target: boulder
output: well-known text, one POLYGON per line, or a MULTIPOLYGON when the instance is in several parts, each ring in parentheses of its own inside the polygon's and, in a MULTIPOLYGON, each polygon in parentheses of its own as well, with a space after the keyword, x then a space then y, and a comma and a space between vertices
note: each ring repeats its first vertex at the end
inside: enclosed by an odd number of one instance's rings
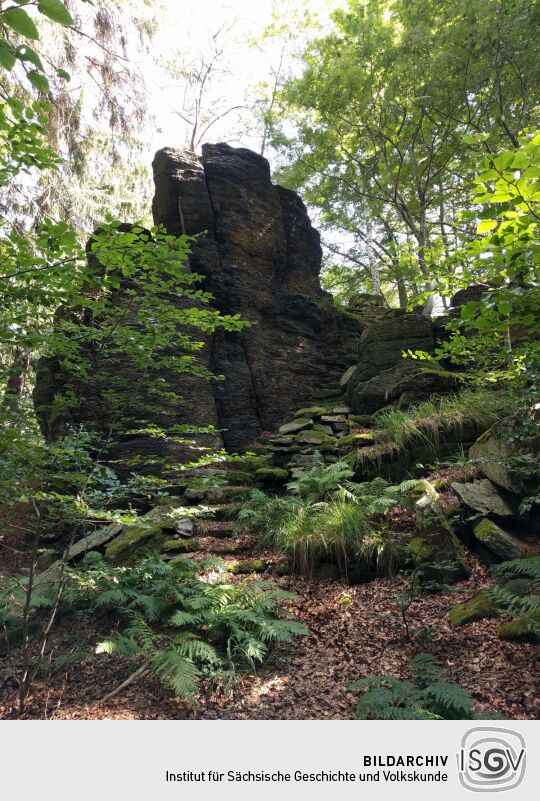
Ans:
POLYGON ((311 406, 309 407, 305 407, 298 410, 294 413, 294 418, 311 418, 319 416, 325 414, 327 410, 326 407, 320 406, 311 406))
MULTIPOLYGON (((187 516, 185 508, 176 504, 165 504, 156 507, 143 516, 135 524, 122 526, 119 534, 109 542, 105 551, 106 558, 113 562, 124 562, 129 561, 145 551, 152 551, 159 552, 163 549, 165 542, 190 542, 194 532, 194 520, 187 516)), ((177 548, 186 550, 180 543, 177 548)))
POLYGON ((431 353, 435 346, 432 323, 428 318, 412 314, 404 314, 399 312, 390 314, 382 319, 375 321, 365 329, 360 338, 358 354, 358 365, 353 377, 356 384, 364 382, 384 371, 390 369, 403 360, 403 352, 409 350, 415 351, 420 350, 431 353))
POLYGON ((454 626, 458 627, 474 621, 498 616, 497 604, 489 591, 483 591, 467 602, 453 606, 448 615, 449 620, 454 626))
POLYGON ((474 536, 481 544, 503 560, 509 560, 527 556, 529 551, 525 543, 519 540, 492 521, 486 518, 475 523, 473 527, 473 532, 474 536))
POLYGON ((286 423, 280 426, 278 430, 280 434, 286 435, 291 434, 295 434, 305 429, 310 428, 313 424, 313 420, 304 418, 299 418, 292 422, 286 423))
POLYGON ((450 528, 437 523, 425 523, 410 542, 409 547, 415 567, 420 570, 420 581, 423 585, 434 586, 452 583, 468 578, 470 571, 466 563, 461 544, 456 536, 450 528))
POLYGON ((358 370, 349 383, 347 390, 347 399, 356 415, 370 415, 392 403, 398 403, 403 406, 429 399, 432 395, 443 394, 456 390, 460 383, 460 376, 442 369, 435 363, 424 363, 400 357, 400 361, 395 365, 364 381, 360 381, 358 370))
POLYGON ((540 639, 540 610, 531 610, 531 611, 519 617, 507 622, 500 624, 497 629, 497 634, 500 639, 523 642, 538 642, 540 639))
POLYGON ((125 526, 120 534, 108 544, 105 553, 106 558, 110 561, 116 563, 120 562, 124 563, 130 561, 139 554, 148 551, 160 552, 168 534, 162 528, 159 521, 146 521, 142 517, 139 523, 129 526, 125 526))
POLYGON ((511 517, 513 514, 513 509, 503 497, 495 485, 489 479, 480 479, 469 483, 463 483, 453 482, 451 486, 463 503, 471 509, 484 515, 494 514, 498 517, 511 517))
POLYGON ((477 465, 480 471, 495 484, 511 492, 519 494, 522 489, 521 483, 511 476, 508 467, 509 460, 512 454, 508 446, 503 439, 490 432, 485 432, 469 450, 469 456, 477 465))

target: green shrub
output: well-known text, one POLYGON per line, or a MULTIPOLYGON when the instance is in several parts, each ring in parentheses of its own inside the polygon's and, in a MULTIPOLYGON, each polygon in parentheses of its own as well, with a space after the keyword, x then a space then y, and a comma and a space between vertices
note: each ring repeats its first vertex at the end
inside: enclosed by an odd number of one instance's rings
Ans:
POLYGON ((440 666, 430 654, 419 654, 410 661, 408 667, 412 679, 408 681, 402 681, 386 675, 372 675, 352 683, 349 689, 359 689, 364 691, 359 700, 356 709, 356 719, 363 720, 373 719, 392 720, 459 720, 475 718, 473 699, 461 686, 444 681, 441 677, 440 666))

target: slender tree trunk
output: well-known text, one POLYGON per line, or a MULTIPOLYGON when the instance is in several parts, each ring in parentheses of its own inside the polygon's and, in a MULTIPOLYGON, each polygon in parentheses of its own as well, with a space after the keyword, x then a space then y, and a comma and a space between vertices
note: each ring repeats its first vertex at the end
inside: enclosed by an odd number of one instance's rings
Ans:
MULTIPOLYGON (((420 270, 426 280, 425 285, 427 289, 432 289, 432 284, 429 278, 429 272, 426 263, 426 247, 428 243, 426 224, 426 209, 423 205, 421 212, 420 224, 417 232, 415 235, 418 247, 418 262, 420 270)), ((431 295, 427 300, 423 308, 422 316, 431 316, 434 303, 433 297, 431 295)))
POLYGON ((399 305, 401 309, 406 309, 408 302, 408 298, 406 286, 404 281, 402 277, 397 277, 396 281, 398 292, 399 301, 399 305))
POLYGON ((380 270, 376 262, 376 258, 373 247, 373 226, 371 218, 368 217, 366 229, 366 238, 367 256, 370 274, 372 279, 372 293, 379 296, 381 293, 380 270))
POLYGON ((22 397, 26 387, 31 356, 31 350, 26 348, 18 347, 15 351, 11 368, 9 369, 3 401, 1 405, 1 410, 5 413, 16 411, 19 406, 22 397))

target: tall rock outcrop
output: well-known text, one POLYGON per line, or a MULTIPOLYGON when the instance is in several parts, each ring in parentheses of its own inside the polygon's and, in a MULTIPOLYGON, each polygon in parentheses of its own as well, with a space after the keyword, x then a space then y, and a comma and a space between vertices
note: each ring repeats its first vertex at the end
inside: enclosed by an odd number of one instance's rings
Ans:
MULTIPOLYGON (((261 432, 275 428, 291 410, 309 398, 330 373, 338 373, 352 363, 362 326, 353 316, 338 312, 320 285, 321 251, 319 233, 312 227, 304 204, 294 192, 272 184, 268 160, 248 150, 220 144, 204 146, 201 159, 192 152, 165 148, 157 153, 153 163, 156 190, 153 206, 154 222, 164 225, 170 234, 196 235, 188 267, 203 277, 203 288, 213 294, 212 306, 224 314, 237 314, 250 323, 240 334, 220 330, 207 337, 199 361, 223 380, 209 382, 195 376, 175 376, 172 390, 183 397, 183 402, 160 413, 149 412, 148 419, 166 427, 175 423, 213 424, 220 430, 222 439, 214 438, 213 445, 224 443, 229 451, 245 449, 261 432)), ((53 416, 54 395, 66 385, 66 377, 51 358, 41 361, 34 398, 43 432, 50 439, 59 432, 53 416)), ((84 399, 71 413, 73 421, 99 428, 107 416, 102 403, 102 388, 88 384, 89 402, 84 399)), ((124 459, 169 448, 142 434, 117 442, 115 456, 124 459)))
POLYGON ((153 164, 156 192, 153 204, 154 222, 164 224, 170 233, 204 234, 195 245, 190 261, 192 269, 205 277, 204 288, 212 293, 214 306, 223 313, 238 314, 251 325, 240 333, 217 332, 212 340, 209 366, 225 380, 213 384, 216 409, 225 444, 230 450, 245 447, 263 431, 273 429, 296 404, 310 397, 329 371, 339 370, 348 364, 347 352, 354 349, 354 341, 361 331, 349 317, 337 313, 329 295, 320 286, 321 251, 319 234, 311 225, 305 206, 296 193, 272 184, 268 160, 248 150, 219 145, 204 145, 201 159, 188 152, 170 149, 158 151, 153 164))

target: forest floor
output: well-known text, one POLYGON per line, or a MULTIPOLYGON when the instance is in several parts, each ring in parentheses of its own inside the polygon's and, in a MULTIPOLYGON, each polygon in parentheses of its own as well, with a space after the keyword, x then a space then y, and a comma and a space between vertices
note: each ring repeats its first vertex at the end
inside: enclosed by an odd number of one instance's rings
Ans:
MULTIPOLYGON (((477 711, 487 711, 506 719, 538 719, 540 715, 540 649, 537 645, 503 642, 496 635, 496 620, 478 621, 454 630, 447 620, 448 610, 492 583, 476 556, 468 554, 472 576, 449 591, 423 596, 412 604, 408 613, 409 625, 416 635, 408 642, 396 610, 395 597, 407 587, 402 578, 380 579, 354 587, 336 580, 304 580, 300 578, 273 576, 271 570, 264 575, 299 597, 290 607, 310 629, 310 636, 297 638, 292 645, 278 648, 270 661, 257 674, 239 676, 229 695, 204 685, 194 705, 176 699, 152 675, 143 675, 107 704, 98 701, 131 674, 135 667, 117 656, 95 655, 95 645, 117 626, 115 619, 80 613, 58 620, 51 642, 53 656, 71 654, 72 664, 36 681, 25 718, 61 719, 353 719, 356 696, 347 690, 350 681, 375 673, 388 673, 404 679, 408 660, 418 652, 429 651, 442 663, 444 676, 466 688, 475 699, 477 711)), ((8 663, 0 673, 0 717, 14 717, 16 690, 8 663)), ((243 544, 247 552, 251 543, 247 537, 243 544)), ((17 651, 10 656, 17 661, 17 651)))

